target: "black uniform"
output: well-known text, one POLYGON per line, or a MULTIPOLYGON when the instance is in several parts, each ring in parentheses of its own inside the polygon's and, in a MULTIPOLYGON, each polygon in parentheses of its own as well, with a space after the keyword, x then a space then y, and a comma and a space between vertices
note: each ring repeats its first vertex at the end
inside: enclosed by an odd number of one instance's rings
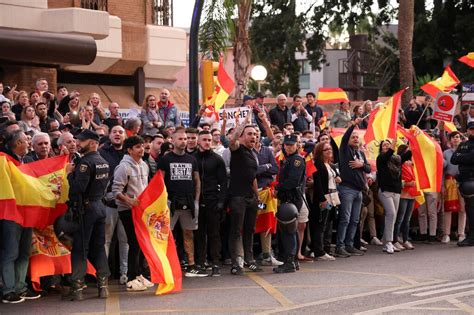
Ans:
MULTIPOLYGON (((459 166, 459 177, 457 178, 460 184, 460 191, 465 201, 465 209, 469 226, 469 235, 463 242, 459 242, 458 245, 463 246, 474 246, 474 138, 472 135, 468 141, 461 143, 458 148, 453 154, 451 158, 451 163, 459 166)), ((474 123, 469 123, 473 125, 474 127, 474 123)))
POLYGON ((68 177, 70 188, 69 195, 69 199, 73 207, 82 213, 82 228, 75 232, 73 236, 74 241, 71 255, 72 275, 72 281, 83 281, 86 272, 87 264, 87 257, 91 262, 96 270, 98 277, 109 277, 109 268, 104 246, 105 240, 105 207, 101 201, 105 193, 109 176, 109 164, 102 158, 98 152, 93 151, 88 153, 78 161, 74 171, 68 177))

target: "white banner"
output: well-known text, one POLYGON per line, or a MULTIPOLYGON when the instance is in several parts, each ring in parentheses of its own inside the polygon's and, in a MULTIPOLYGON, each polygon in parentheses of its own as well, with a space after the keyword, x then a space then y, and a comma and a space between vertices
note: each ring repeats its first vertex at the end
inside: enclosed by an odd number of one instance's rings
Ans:
POLYGON ((433 118, 439 120, 448 122, 452 122, 455 114, 456 107, 458 96, 454 94, 438 93, 435 101, 433 118))

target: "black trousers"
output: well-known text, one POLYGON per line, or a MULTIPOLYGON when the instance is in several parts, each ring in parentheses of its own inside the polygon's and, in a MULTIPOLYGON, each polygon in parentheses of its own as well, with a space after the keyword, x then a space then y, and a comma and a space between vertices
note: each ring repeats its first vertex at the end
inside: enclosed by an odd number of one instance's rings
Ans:
POLYGON ((291 233, 287 232, 282 223, 278 223, 277 239, 279 251, 278 254, 278 260, 284 262, 289 260, 287 259, 291 257, 295 258, 298 244, 298 236, 297 232, 291 233))
POLYGON ((220 218, 221 214, 217 211, 217 198, 202 198, 200 201, 198 221, 198 228, 195 234, 195 260, 197 265, 203 266, 206 260, 207 248, 209 248, 209 252, 212 263, 216 265, 219 264, 221 247, 220 230, 220 218))
POLYGON ((464 197, 465 205, 465 209, 467 218, 468 228, 469 228, 468 237, 470 240, 474 241, 474 197, 464 197))
POLYGON ((243 251, 245 261, 250 263, 254 262, 253 251, 253 237, 255 229, 258 202, 255 197, 240 197, 232 196, 229 201, 231 211, 230 216, 229 247, 230 254, 233 264, 237 266, 237 258, 242 255, 243 251))
POLYGON ((119 215, 123 225, 126 233, 129 246, 128 259, 128 265, 127 276, 129 281, 134 280, 135 278, 143 273, 142 266, 140 262, 144 260, 140 257, 143 255, 140 248, 136 235, 131 210, 126 210, 124 211, 119 211, 119 215))
POLYGON ((315 257, 319 257, 324 256, 326 253, 330 253, 324 249, 330 247, 330 239, 329 242, 329 247, 325 242, 325 236, 328 230, 332 231, 332 220, 328 220, 330 217, 330 213, 334 210, 320 209, 319 205, 315 204, 310 212, 309 217, 309 223, 311 239, 311 249, 314 253, 315 257))
POLYGON ((71 253, 72 279, 73 281, 78 280, 83 281, 86 274, 87 266, 87 258, 91 262, 95 269, 98 277, 107 277, 110 275, 107 257, 105 251, 105 207, 101 201, 92 201, 89 205, 82 217, 83 230, 80 229, 73 234, 73 245, 71 253))

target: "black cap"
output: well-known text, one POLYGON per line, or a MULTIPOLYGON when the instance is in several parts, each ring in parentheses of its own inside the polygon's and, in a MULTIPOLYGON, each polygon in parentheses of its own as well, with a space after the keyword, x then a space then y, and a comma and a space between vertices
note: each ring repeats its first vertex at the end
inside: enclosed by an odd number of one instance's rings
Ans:
POLYGON ((84 141, 85 140, 91 139, 97 141, 99 141, 99 137, 97 133, 96 132, 89 129, 85 129, 79 134, 75 137, 76 139, 84 141))
POLYGON ((252 96, 246 95, 243 97, 243 101, 244 103, 249 100, 253 100, 254 98, 252 96))
POLYGON ((292 145, 292 144, 296 144, 297 142, 297 136, 293 134, 291 135, 286 135, 284 138, 283 144, 292 145))
POLYGON ((467 129, 474 129, 474 121, 472 121, 467 124, 467 129))

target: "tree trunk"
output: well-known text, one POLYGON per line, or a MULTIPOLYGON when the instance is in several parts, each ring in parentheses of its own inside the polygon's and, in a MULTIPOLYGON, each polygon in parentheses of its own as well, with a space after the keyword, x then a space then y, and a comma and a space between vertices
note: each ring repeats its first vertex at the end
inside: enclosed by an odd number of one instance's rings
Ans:
POLYGON ((249 76, 248 71, 250 63, 251 53, 249 41, 249 25, 252 2, 251 0, 241 0, 237 1, 238 7, 238 16, 235 28, 235 35, 233 51, 234 55, 234 69, 236 86, 235 91, 235 96, 236 104, 240 105, 246 90, 247 82, 249 76))
POLYGON ((399 3, 398 28, 399 59, 400 81, 400 88, 410 87, 403 95, 402 100, 402 106, 407 106, 413 95, 413 73, 412 50, 413 39, 414 19, 414 0, 400 0, 399 3))

